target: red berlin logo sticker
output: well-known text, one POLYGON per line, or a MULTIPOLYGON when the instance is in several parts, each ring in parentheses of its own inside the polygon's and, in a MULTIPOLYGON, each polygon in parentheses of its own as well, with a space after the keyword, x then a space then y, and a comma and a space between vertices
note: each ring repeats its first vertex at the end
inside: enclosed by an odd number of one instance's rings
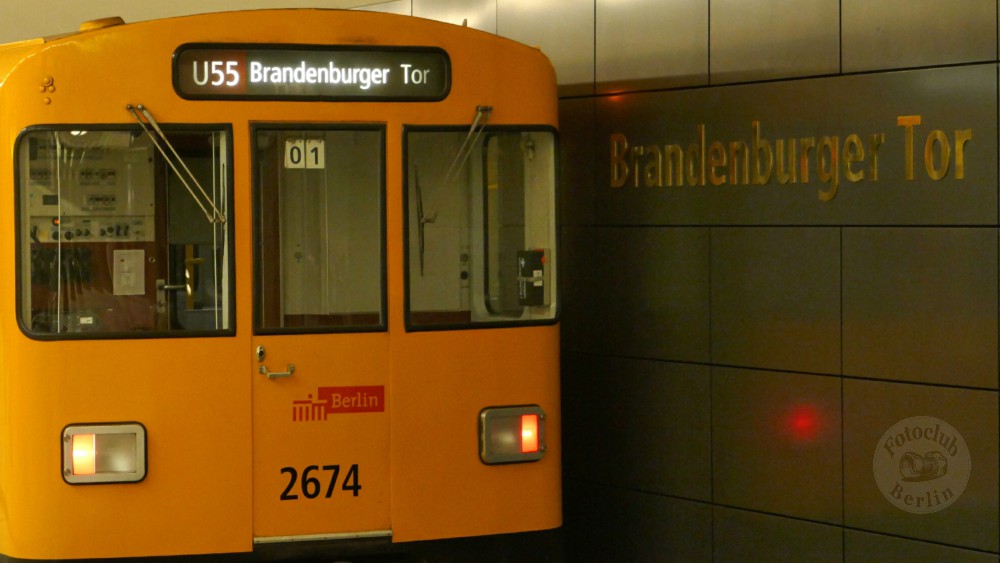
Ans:
POLYGON ((306 400, 293 400, 292 417, 294 422, 325 421, 330 414, 345 414, 379 412, 385 412, 385 391, 384 386, 346 386, 342 387, 319 387, 314 399, 311 393, 306 400))

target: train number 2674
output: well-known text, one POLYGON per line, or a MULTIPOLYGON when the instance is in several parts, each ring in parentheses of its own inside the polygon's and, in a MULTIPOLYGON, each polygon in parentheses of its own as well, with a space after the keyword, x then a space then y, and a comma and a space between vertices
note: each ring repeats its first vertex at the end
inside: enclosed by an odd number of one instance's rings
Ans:
POLYGON ((282 501, 299 499, 299 492, 305 499, 317 499, 322 493, 326 499, 332 498, 339 482, 342 491, 351 491, 354 497, 359 496, 360 488, 358 464, 352 464, 340 481, 341 465, 311 465, 302 470, 301 477, 298 469, 294 467, 281 467, 281 474, 288 474, 288 483, 280 497, 282 501))

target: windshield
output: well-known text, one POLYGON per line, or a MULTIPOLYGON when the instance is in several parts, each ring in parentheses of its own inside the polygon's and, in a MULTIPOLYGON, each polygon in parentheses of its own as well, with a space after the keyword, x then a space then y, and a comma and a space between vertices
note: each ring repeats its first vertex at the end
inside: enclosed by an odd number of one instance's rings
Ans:
POLYGON ((138 129, 33 129, 22 135, 18 142, 19 254, 19 319, 25 330, 34 335, 84 336, 224 332, 231 328, 231 276, 229 262, 230 231, 224 219, 230 197, 228 130, 168 129, 166 136, 188 168, 189 178, 180 177, 155 148, 153 140, 138 129), (195 182, 205 191, 200 200, 193 197, 191 183, 195 182), (217 218, 205 213, 206 205, 214 208, 217 218))
POLYGON ((468 130, 420 129, 406 132, 407 175, 407 317, 410 328, 427 328, 494 323, 519 323, 554 320, 556 311, 555 143, 554 132, 486 128, 482 134, 472 137, 468 130))

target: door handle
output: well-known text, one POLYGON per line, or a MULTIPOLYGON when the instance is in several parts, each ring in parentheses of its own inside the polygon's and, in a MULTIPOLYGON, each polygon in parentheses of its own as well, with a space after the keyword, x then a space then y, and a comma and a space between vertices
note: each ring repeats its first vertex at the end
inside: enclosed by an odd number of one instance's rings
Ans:
POLYGON ((181 284, 172 285, 167 283, 165 279, 156 279, 155 285, 157 294, 156 299, 156 310, 158 314, 162 314, 166 313, 167 303, 167 292, 186 290, 188 286, 181 284))
POLYGON ((182 284, 170 285, 166 284, 164 280, 157 280, 157 290, 166 291, 178 291, 187 289, 187 285, 182 284))
POLYGON ((295 364, 288 364, 286 372, 271 372, 263 363, 266 354, 264 346, 258 346, 256 350, 256 356, 259 363, 259 373, 268 377, 268 379, 287 378, 293 374, 295 370, 295 364))
POLYGON ((268 377, 268 379, 285 378, 290 377, 294 373, 295 369, 295 364, 288 364, 286 372, 273 372, 269 371, 265 365, 261 364, 259 367, 259 373, 268 377))

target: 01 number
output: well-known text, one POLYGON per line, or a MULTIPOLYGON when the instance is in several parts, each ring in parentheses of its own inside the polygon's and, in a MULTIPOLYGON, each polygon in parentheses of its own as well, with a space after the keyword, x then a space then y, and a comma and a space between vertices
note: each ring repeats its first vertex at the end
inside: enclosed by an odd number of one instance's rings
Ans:
POLYGON ((321 169, 325 168, 325 141, 322 139, 294 139, 285 141, 285 160, 284 164, 285 168, 294 169, 321 169))
POLYGON ((318 498, 325 489, 324 498, 331 499, 339 481, 341 490, 352 492, 354 497, 358 496, 362 487, 359 482, 359 473, 358 464, 352 464, 344 476, 343 481, 339 480, 341 470, 340 465, 310 465, 303 470, 300 479, 299 471, 293 467, 281 467, 281 474, 288 474, 288 483, 280 497, 282 501, 299 499, 297 492, 301 492, 302 496, 308 499, 318 498))

